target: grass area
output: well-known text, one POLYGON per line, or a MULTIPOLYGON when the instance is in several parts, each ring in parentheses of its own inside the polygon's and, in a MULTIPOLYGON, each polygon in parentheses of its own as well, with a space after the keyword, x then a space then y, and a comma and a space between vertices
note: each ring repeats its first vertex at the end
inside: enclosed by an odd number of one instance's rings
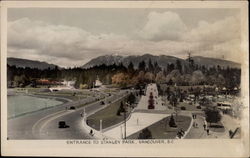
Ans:
MULTIPOLYGON (((97 130, 100 130, 100 120, 102 120, 102 127, 103 129, 119 123, 123 121, 124 120, 124 116, 121 112, 121 116, 117 116, 117 112, 120 106, 121 102, 123 102, 128 98, 122 98, 115 102, 110 105, 104 109, 103 109, 92 115, 87 118, 88 122, 88 125, 97 130)), ((129 113, 131 110, 132 109, 129 109, 129 113)), ((127 116, 128 118, 128 114, 127 112, 127 116)))
POLYGON ((179 105, 178 103, 177 107, 179 110, 182 106, 186 108, 186 111, 201 111, 201 109, 197 109, 196 105, 194 104, 190 104, 187 102, 179 102, 179 105))
POLYGON ((213 123, 210 125, 211 124, 207 124, 209 125, 209 129, 214 132, 225 132, 225 129, 222 123, 220 122, 216 122, 218 123, 213 123))
POLYGON ((37 93, 33 93, 36 95, 52 96, 55 97, 61 97, 73 100, 74 101, 81 99, 83 99, 87 97, 82 95, 76 96, 72 96, 74 95, 67 93, 69 94, 65 93, 66 94, 61 93, 61 94, 56 93, 52 92, 54 93, 48 92, 41 92, 37 93))
MULTIPOLYGON (((169 124, 170 116, 165 118, 158 122, 148 127, 149 130, 151 131, 153 139, 173 139, 176 137, 177 133, 180 129, 183 129, 185 131, 187 130, 191 122, 191 118, 186 116, 183 116, 179 115, 178 117, 174 116, 175 121, 177 125, 177 128, 173 128, 169 126, 169 124)), ((134 134, 129 136, 128 139, 137 139, 141 131, 138 132, 134 134)))
MULTIPOLYGON (((192 87, 193 89, 200 88, 204 88, 204 85, 200 85, 188 86, 178 86, 170 85, 170 86, 165 84, 161 84, 160 87, 163 89, 167 89, 168 86, 170 89, 171 90, 175 90, 177 88, 187 91, 192 87)), ((214 88, 214 86, 208 86, 206 87, 213 88, 214 88)))
MULTIPOLYGON (((195 104, 190 104, 187 102, 178 102, 177 109, 180 110, 181 110, 181 108, 182 106, 186 108, 187 109, 182 111, 198 111, 196 112, 202 111, 202 109, 198 109, 195 104)), ((171 109, 173 109, 172 105, 169 104, 169 102, 167 102, 167 106, 171 109)))
POLYGON ((73 100, 73 101, 77 101, 77 100, 86 98, 90 96, 92 96, 96 95, 92 92, 83 91, 79 91, 75 92, 77 91, 67 90, 60 90, 62 91, 57 91, 53 92, 47 91, 33 92, 33 94, 38 95, 52 96, 55 97, 61 97, 73 100))

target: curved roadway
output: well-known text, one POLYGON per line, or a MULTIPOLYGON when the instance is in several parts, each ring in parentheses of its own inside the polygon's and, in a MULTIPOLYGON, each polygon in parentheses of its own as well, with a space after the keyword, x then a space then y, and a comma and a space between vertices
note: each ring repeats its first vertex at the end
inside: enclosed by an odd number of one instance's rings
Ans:
MULTIPOLYGON (((51 139, 89 139, 91 138, 88 133, 90 131, 86 131, 81 124, 82 117, 81 117, 80 113, 82 113, 84 108, 87 115, 91 114, 102 109, 104 105, 100 104, 101 100, 97 101, 95 100, 101 97, 99 96, 85 98, 79 101, 72 102, 68 102, 58 106, 51 108, 39 111, 19 117, 12 119, 8 120, 8 139, 51 139), (76 110, 67 110, 66 107, 73 106, 77 106, 87 102, 94 102, 79 108, 76 108, 76 110), (58 121, 65 121, 69 128, 58 128, 58 121)), ((103 101, 112 102, 117 99, 123 97, 127 94, 125 91, 119 91, 119 92, 110 96, 106 99, 103 99, 103 101)))

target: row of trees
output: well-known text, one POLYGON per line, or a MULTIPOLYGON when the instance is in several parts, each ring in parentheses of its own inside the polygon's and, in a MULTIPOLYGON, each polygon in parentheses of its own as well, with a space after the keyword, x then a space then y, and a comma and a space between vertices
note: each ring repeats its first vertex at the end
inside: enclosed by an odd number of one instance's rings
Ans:
POLYGON ((159 84, 166 83, 169 85, 187 86, 200 85, 216 85, 220 87, 224 87, 231 88, 238 87, 240 84, 240 72, 233 72, 239 70, 230 70, 229 73, 224 73, 224 75, 220 73, 209 74, 205 74, 200 70, 193 71, 192 73, 188 74, 181 74, 180 71, 175 69, 176 70, 172 70, 169 74, 165 75, 164 71, 160 71, 156 74, 149 72, 140 71, 136 73, 132 74, 124 72, 122 72, 115 74, 112 78, 112 83, 119 85, 123 87, 129 85, 134 85, 142 83, 148 83, 152 82, 159 83, 159 84), (227 74, 231 74, 230 76, 227 74))
POLYGON ((61 68, 55 67, 54 69, 50 69, 50 68, 42 70, 34 68, 20 68, 13 66, 7 66, 8 78, 9 83, 15 83, 16 87, 21 85, 25 86, 29 84, 33 81, 37 79, 44 78, 54 80, 60 80, 64 79, 69 80, 76 80, 75 88, 79 88, 81 84, 86 84, 90 88, 98 76, 102 83, 107 84, 114 84, 120 87, 127 87, 146 84, 151 82, 162 83, 166 83, 170 85, 201 85, 205 84, 210 85, 216 85, 231 88, 239 86, 240 82, 240 76, 241 72, 240 69, 227 67, 226 69, 221 68, 220 66, 207 68, 209 67, 195 65, 193 62, 189 65, 183 64, 178 60, 176 60, 176 63, 170 63, 164 68, 160 67, 157 62, 153 63, 150 59, 147 65, 145 61, 140 62, 136 69, 131 61, 127 68, 123 64, 117 65, 104 65, 95 66, 91 68, 87 69, 79 68, 61 68))

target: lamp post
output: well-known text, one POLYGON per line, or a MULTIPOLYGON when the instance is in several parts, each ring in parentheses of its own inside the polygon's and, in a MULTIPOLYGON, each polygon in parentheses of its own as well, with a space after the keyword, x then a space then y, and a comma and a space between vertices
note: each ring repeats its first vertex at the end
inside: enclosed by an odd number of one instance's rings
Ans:
POLYGON ((83 116, 85 122, 86 119, 86 112, 84 107, 83 112, 83 116))
POLYGON ((122 126, 120 126, 121 128, 121 139, 123 139, 123 131, 122 133, 123 129, 122 131, 122 126))
POLYGON ((124 115, 124 139, 126 139, 126 119, 128 106, 130 105, 127 101, 125 105, 127 106, 125 106, 124 115))
POLYGON ((126 114, 127 108, 125 106, 124 117, 124 139, 126 139, 126 114))
POLYGON ((102 118, 100 121, 100 131, 102 134, 102 118))
POLYGON ((80 105, 80 93, 78 96, 78 102, 80 105))

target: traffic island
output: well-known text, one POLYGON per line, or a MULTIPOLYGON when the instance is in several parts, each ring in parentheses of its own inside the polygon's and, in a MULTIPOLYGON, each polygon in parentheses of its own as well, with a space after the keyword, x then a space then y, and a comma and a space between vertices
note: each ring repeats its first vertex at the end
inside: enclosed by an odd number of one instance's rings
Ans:
MULTIPOLYGON (((176 128, 170 126, 169 124, 171 116, 169 116, 147 127, 148 131, 150 131, 152 135, 152 139, 175 139, 177 135, 178 132, 182 130, 185 131, 187 131, 190 126, 192 118, 191 117, 179 115, 178 117, 174 116, 175 122, 177 126, 176 128)), ((140 134, 141 134, 144 129, 143 129, 129 136, 128 135, 128 139, 138 139, 140 134)))
MULTIPOLYGON (((117 111, 118 112, 121 105, 121 101, 123 104, 127 99, 127 97, 123 98, 122 98, 111 104, 105 108, 99 111, 88 117, 87 118, 86 123, 87 121, 87 125, 95 129, 96 130, 100 130, 100 120, 102 120, 102 129, 104 129, 120 123, 124 121, 124 112, 122 112, 118 115, 117 111)), ((133 110, 130 108, 126 109, 128 110, 127 112, 126 119, 129 115, 129 113, 133 110)))

